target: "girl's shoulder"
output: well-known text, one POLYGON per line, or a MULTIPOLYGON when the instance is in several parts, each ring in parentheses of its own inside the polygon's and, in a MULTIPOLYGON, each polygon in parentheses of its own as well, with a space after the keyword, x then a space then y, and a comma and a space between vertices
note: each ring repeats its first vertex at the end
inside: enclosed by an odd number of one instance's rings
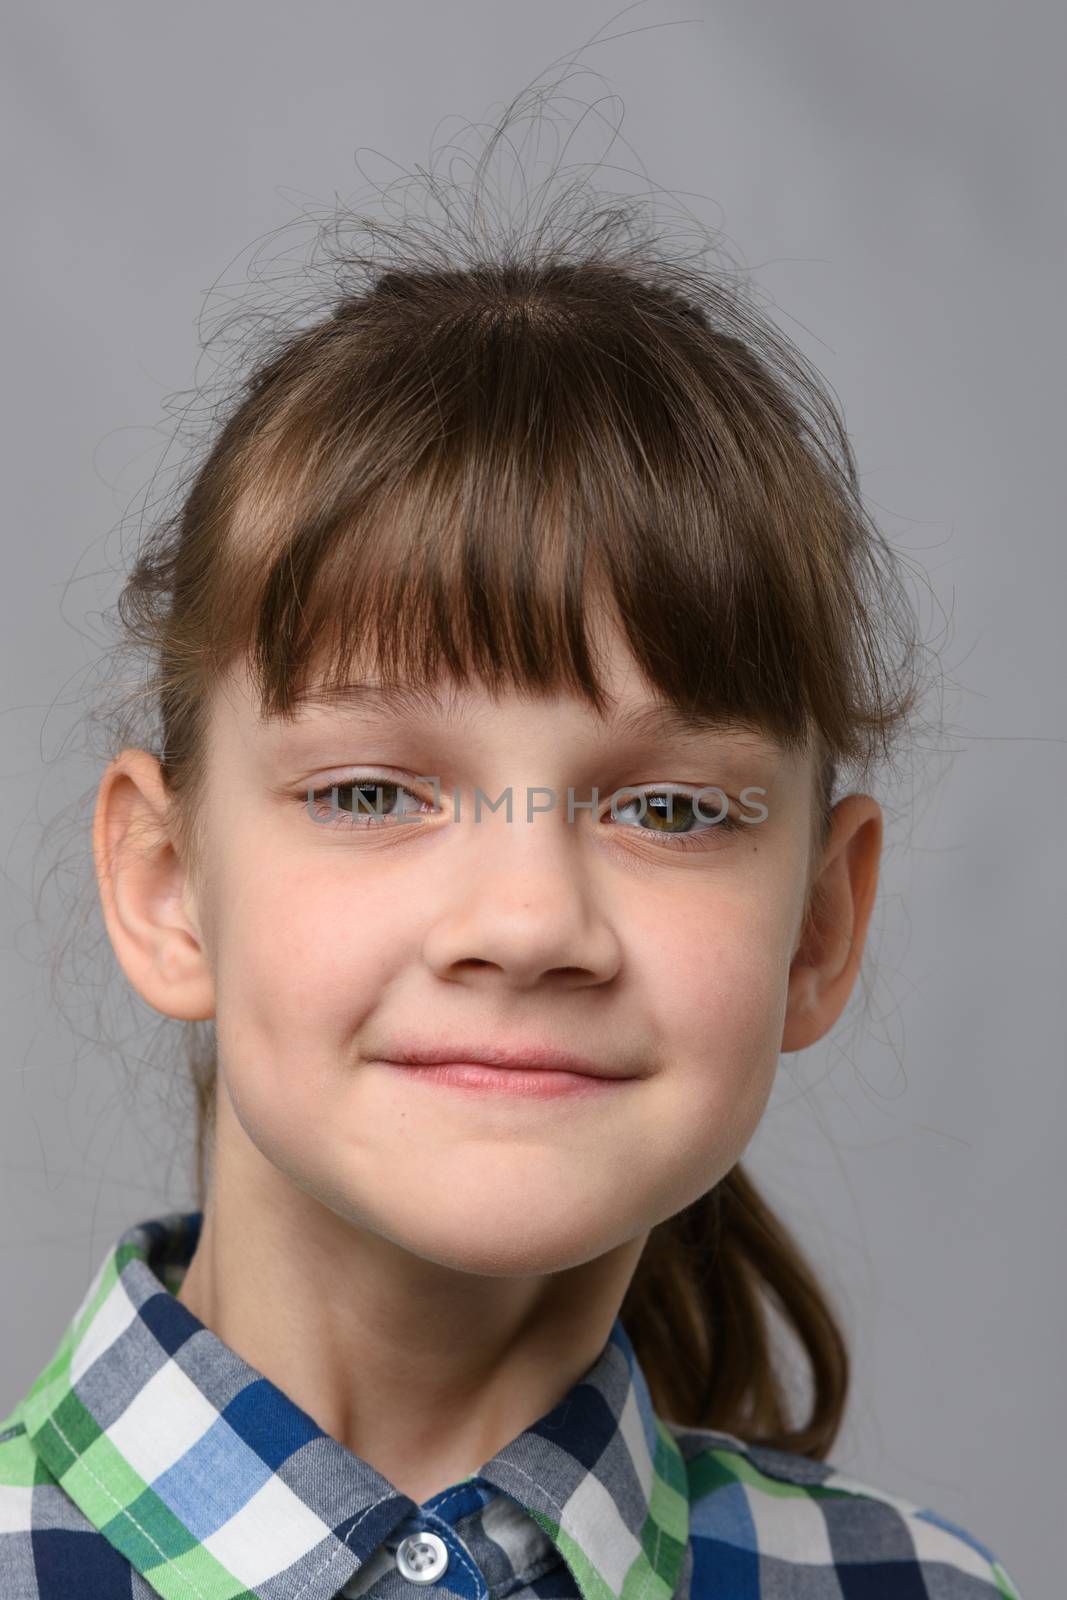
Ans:
MULTIPOLYGON (((730 1571, 741 1594, 776 1565, 786 1573, 801 1567, 810 1579, 812 1595, 825 1593, 819 1575, 856 1572, 856 1582, 865 1567, 870 1581, 899 1581, 901 1595, 952 1593, 953 1600, 1021 1600, 1018 1590, 994 1552, 971 1532, 934 1511, 846 1473, 834 1463, 756 1444, 726 1433, 663 1422, 679 1449, 687 1473, 694 1569, 691 1595, 698 1600, 730 1571)), ((898 1588, 878 1587, 878 1593, 896 1594, 898 1588)))
POLYGON ((146 1591, 131 1585, 131 1566, 106 1541, 53 1476, 37 1452, 17 1405, 0 1423, 0 1595, 3 1600, 45 1600, 58 1595, 139 1594, 146 1591))

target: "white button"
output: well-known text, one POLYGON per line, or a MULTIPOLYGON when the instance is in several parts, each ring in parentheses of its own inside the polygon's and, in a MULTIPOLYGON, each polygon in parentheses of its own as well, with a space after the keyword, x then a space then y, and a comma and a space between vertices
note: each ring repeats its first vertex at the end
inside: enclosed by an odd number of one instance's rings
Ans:
POLYGON ((402 1575, 411 1582, 418 1584, 434 1583, 447 1569, 449 1557, 446 1543, 434 1532, 424 1531, 404 1537, 397 1549, 396 1558, 397 1566, 402 1575))

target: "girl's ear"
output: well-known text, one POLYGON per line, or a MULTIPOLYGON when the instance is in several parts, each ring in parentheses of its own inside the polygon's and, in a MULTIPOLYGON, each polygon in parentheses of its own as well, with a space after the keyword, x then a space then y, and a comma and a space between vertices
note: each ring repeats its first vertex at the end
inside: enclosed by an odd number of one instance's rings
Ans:
POLYGON ((809 900, 808 910, 790 968, 786 1014, 781 1050, 787 1052, 803 1049, 825 1035, 844 1009, 858 973, 877 887, 883 832, 882 809, 870 795, 855 794, 844 797, 833 809, 831 830, 809 900))
POLYGON ((111 761, 99 785, 93 821, 93 849, 98 887, 110 940, 124 973, 138 994, 157 1011, 180 1020, 202 1020, 214 1016, 214 981, 197 918, 193 892, 166 829, 168 801, 159 763, 148 751, 129 748, 111 761))

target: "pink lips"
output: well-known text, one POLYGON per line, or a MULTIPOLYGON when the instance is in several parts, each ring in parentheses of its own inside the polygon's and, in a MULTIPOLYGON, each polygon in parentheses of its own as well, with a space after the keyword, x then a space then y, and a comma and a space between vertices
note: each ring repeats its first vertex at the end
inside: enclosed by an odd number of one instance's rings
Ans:
POLYGON ((386 1065, 395 1067, 415 1080, 453 1087, 480 1094, 507 1094, 539 1099, 546 1099, 605 1093, 629 1081, 620 1077, 596 1076, 559 1069, 536 1068, 532 1070, 458 1061, 429 1064, 410 1064, 386 1061, 386 1065))
POLYGON ((521 1095, 532 1098, 555 1098, 607 1091, 633 1078, 633 1072, 611 1069, 581 1057, 532 1042, 478 1047, 472 1043, 390 1048, 379 1057, 388 1065, 399 1067, 418 1080, 480 1093, 521 1095))

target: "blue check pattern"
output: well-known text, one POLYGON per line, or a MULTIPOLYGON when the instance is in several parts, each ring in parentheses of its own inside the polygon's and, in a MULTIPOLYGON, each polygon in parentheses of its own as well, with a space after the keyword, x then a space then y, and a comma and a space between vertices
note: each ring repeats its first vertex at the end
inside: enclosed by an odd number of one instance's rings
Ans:
POLYGON ((0 1426, 0 1600, 357 1600, 416 1600, 420 1587, 471 1600, 990 1600, 1021 1600, 1003 1567, 986 1544, 934 1512, 849 1478, 830 1464, 745 1443, 732 1435, 667 1422, 657 1414, 629 1338, 618 1318, 597 1361, 560 1402, 473 1474, 419 1505, 318 1426, 310 1416, 219 1339, 175 1297, 199 1237, 202 1215, 193 1211, 150 1220, 128 1229, 103 1261, 49 1364, 0 1426), (430 1585, 415 1584, 397 1563, 400 1540, 426 1530, 443 1540, 448 1561, 430 1585))

